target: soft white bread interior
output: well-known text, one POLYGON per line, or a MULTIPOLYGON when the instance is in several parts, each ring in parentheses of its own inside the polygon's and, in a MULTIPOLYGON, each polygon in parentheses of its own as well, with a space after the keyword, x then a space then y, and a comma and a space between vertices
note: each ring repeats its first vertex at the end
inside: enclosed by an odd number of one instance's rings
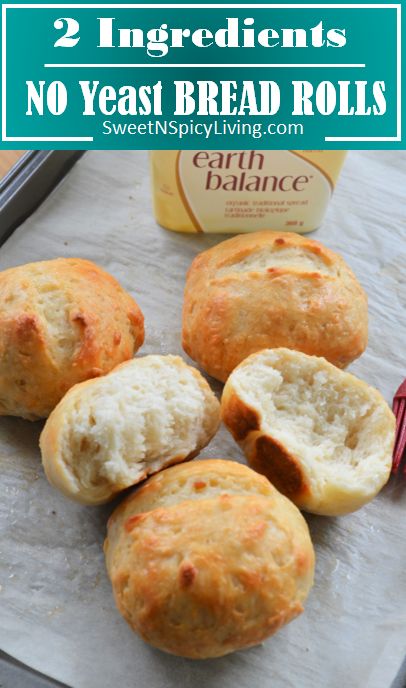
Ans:
POLYGON ((151 644, 170 653, 192 658, 217 657, 261 642, 303 611, 303 604, 313 583, 314 553, 307 525, 299 510, 262 476, 236 461, 205 460, 174 466, 155 475, 120 504, 110 517, 105 545, 106 563, 118 609, 132 628, 151 644))
POLYGON ((68 496, 86 504, 97 504, 107 501, 117 492, 140 481, 164 467, 193 457, 208 443, 217 430, 219 422, 219 403, 208 384, 198 371, 185 363, 180 357, 152 355, 132 360, 117 367, 105 377, 79 384, 69 391, 51 414, 41 435, 40 444, 44 468, 49 481, 68 496))
POLYGON ((379 392, 354 376, 338 369, 324 359, 282 348, 262 351, 250 356, 233 371, 225 386, 222 399, 222 415, 224 422, 243 449, 251 466, 268 477, 277 488, 305 510, 322 515, 339 515, 354 511, 372 499, 389 479, 395 430, 394 415, 379 392))

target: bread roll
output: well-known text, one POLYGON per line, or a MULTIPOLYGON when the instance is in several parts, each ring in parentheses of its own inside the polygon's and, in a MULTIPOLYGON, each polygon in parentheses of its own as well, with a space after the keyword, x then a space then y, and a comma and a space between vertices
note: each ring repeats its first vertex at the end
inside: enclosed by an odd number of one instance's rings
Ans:
POLYGON ((155 476, 123 502, 110 518, 105 546, 106 563, 118 609, 132 628, 148 642, 164 651, 190 658, 217 657, 261 642, 303 611, 303 604, 313 583, 314 553, 306 523, 297 508, 273 488, 267 480, 250 469, 235 462, 217 459, 199 461, 170 468, 155 476))
POLYGON ((0 415, 16 415, 32 420, 47 417, 68 389, 78 382, 106 373, 119 363, 132 357, 144 341, 143 316, 137 304, 112 276, 90 261, 72 258, 61 258, 55 260, 26 264, 0 272, 0 415))
POLYGON ((334 516, 349 513, 361 507, 373 498, 388 480, 390 473, 395 430, 394 415, 378 391, 352 375, 338 369, 323 359, 282 348, 262 351, 250 356, 233 371, 224 388, 222 400, 222 417, 225 424, 242 447, 252 468, 267 476, 276 487, 302 509, 318 514, 334 516))
POLYGON ((238 236, 223 242, 195 257, 188 274, 185 291, 183 317, 183 345, 185 352, 213 377, 225 381, 233 369, 248 355, 264 348, 285 347, 324 357, 339 367, 344 367, 363 352, 367 343, 367 298, 362 288, 342 258, 316 241, 290 233, 259 232, 238 236))
POLYGON ((217 430, 219 422, 219 402, 203 377, 179 357, 151 355, 124 363, 104 377, 78 384, 68 392, 48 418, 40 438, 40 444, 45 472, 50 482, 67 496, 85 504, 98 504, 108 501, 118 492, 143 480, 146 476, 172 464, 192 458, 208 443, 217 430))

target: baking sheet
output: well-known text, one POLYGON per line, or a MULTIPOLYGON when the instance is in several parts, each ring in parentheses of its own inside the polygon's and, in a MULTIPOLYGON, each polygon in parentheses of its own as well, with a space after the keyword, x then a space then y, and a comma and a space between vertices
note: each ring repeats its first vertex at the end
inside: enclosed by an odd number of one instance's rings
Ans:
MULTIPOLYGON (((42 471, 38 448, 41 424, 5 417, 0 420, 0 457, 2 477, 0 488, 0 647, 14 657, 74 688, 146 688, 190 688, 194 687, 239 688, 382 688, 391 684, 406 652, 406 482, 392 480, 376 500, 353 515, 339 518, 307 517, 317 554, 316 581, 304 614, 263 645, 216 660, 198 662, 169 656, 146 645, 132 633, 115 609, 101 551, 107 517, 114 505, 91 509, 70 502, 47 484, 42 471)), ((156 226, 152 218, 147 157, 146 152, 89 152, 39 209, 12 236, 0 251, 0 270, 24 262, 63 256, 78 256, 94 260, 115 275, 137 299, 146 317, 147 340, 140 353, 180 353, 180 326, 182 293, 186 269, 197 252, 219 241, 221 237, 172 234, 156 226)), ((369 294, 370 341, 367 353, 349 369, 380 389, 388 401, 406 374, 405 356, 406 256, 406 154, 402 152, 352 152, 349 156, 323 228, 311 235, 344 254, 369 294)), ((242 459, 242 454, 223 428, 201 456, 242 459)))

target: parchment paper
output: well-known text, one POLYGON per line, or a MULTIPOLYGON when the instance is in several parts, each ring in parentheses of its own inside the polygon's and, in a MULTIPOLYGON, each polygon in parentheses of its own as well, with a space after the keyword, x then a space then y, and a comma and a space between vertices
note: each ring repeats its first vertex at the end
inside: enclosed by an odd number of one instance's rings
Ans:
MULTIPOLYGON (((392 480, 375 501, 353 515, 339 518, 307 517, 317 552, 316 581, 304 614, 263 645, 216 660, 195 662, 166 655, 147 646, 132 633, 115 609, 101 549, 107 517, 114 505, 95 509, 74 504, 50 487, 43 476, 37 444, 41 425, 17 419, 0 419, 1 484, 0 489, 0 647, 16 658, 74 688, 190 688, 203 685, 207 688, 380 688, 390 686, 406 651, 406 482, 392 480)), ((186 269, 197 252, 219 241, 221 237, 178 235, 159 228, 152 217, 147 156, 146 152, 88 152, 41 208, 14 233, 0 252, 0 270, 24 262, 63 256, 78 256, 92 259, 112 272, 137 299, 146 316, 147 340, 141 352, 180 352, 181 301, 186 269)), ((406 154, 402 152, 351 152, 322 229, 312 235, 345 256, 369 294, 370 340, 367 352, 350 369, 380 389, 389 402, 406 372, 405 360, 406 244, 406 154)), ((223 428, 201 456, 243 458, 239 450, 223 428)))

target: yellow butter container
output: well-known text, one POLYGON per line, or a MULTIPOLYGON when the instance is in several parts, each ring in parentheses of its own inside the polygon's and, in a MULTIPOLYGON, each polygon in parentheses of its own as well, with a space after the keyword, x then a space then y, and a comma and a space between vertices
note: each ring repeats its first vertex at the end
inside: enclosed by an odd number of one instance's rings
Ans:
POLYGON ((230 233, 251 232, 264 229, 279 231, 310 232, 321 225, 346 155, 346 151, 281 151, 247 150, 226 151, 222 150, 152 151, 151 157, 154 210, 157 222, 165 228, 181 232, 230 233))

